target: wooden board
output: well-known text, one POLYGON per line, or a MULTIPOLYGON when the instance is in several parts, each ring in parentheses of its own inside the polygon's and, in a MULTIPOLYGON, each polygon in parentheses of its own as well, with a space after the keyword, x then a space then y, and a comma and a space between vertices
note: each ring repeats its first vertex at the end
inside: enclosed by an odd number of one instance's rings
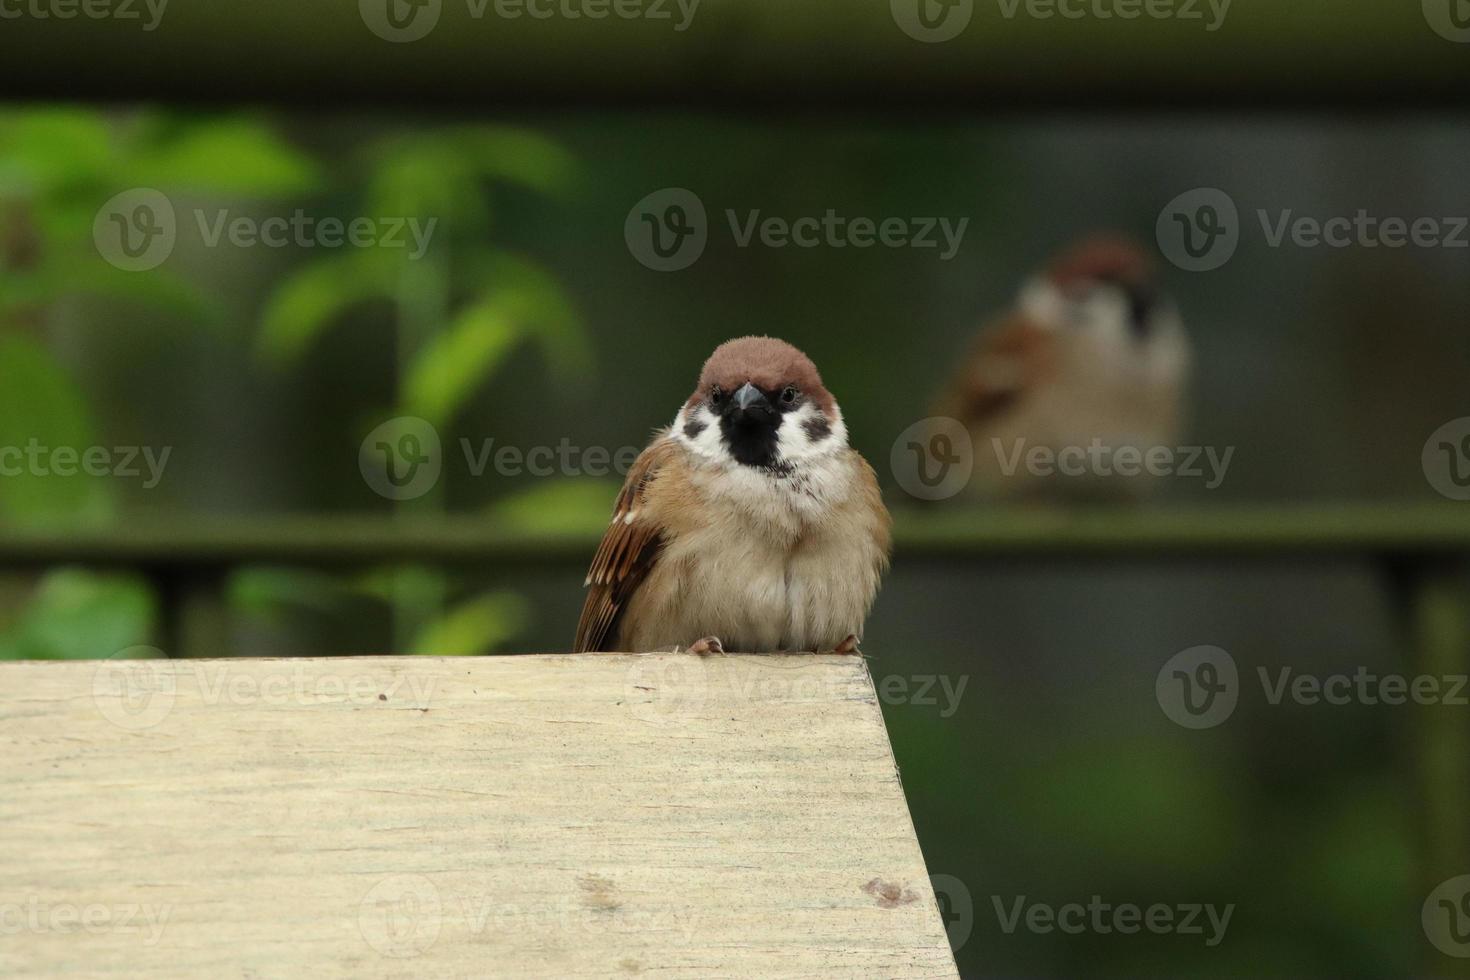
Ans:
POLYGON ((865 662, 844 656, 565 656, 17 663, 0 667, 0 975, 256 977, 481 976, 812 976, 953 977, 955 971, 865 662))

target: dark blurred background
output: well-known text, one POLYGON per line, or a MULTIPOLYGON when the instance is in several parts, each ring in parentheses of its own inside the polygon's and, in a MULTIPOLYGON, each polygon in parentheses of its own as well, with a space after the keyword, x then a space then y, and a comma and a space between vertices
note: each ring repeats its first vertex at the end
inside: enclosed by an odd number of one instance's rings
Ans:
MULTIPOLYGON (((1222 54, 1179 24, 1104 25, 1089 35, 979 10, 969 47, 911 42, 886 15, 859 30, 825 4, 780 20, 712 8, 690 27, 692 53, 616 24, 615 44, 594 39, 590 23, 561 27, 567 44, 538 75, 539 34, 515 57, 478 59, 459 29, 400 46, 357 32, 275 45, 254 60, 229 39, 233 14, 138 35, 146 63, 106 87, 118 43, 78 21, 79 47, 59 43, 56 25, 18 24, 11 53, 62 58, 54 75, 8 58, 12 103, 0 113, 0 445, 168 452, 159 475, 64 476, 25 467, 0 479, 0 658, 517 653, 568 649, 581 601, 581 577, 620 482, 617 475, 476 473, 462 446, 638 448, 675 413, 712 347, 742 333, 772 333, 803 347, 819 365, 900 521, 900 548, 864 640, 884 708, 915 822, 966 976, 1463 976, 1426 935, 1420 908, 1436 883, 1468 872, 1464 706, 1269 704, 1255 673, 1452 675, 1470 668, 1460 599, 1435 606, 1407 549, 1354 549, 1355 520, 1460 522, 1469 503, 1446 501, 1420 457, 1431 432, 1470 413, 1470 247, 1271 246, 1256 215, 1465 217, 1470 125, 1451 101, 1470 50, 1436 36, 1419 13, 1366 4, 1351 25, 1306 2, 1278 10, 1285 35, 1244 7, 1220 30, 1222 54), (1228 263, 1204 273, 1160 261, 1195 347, 1186 444, 1235 449, 1225 481, 1164 480, 1152 500, 1116 511, 1127 527, 1228 528, 1273 513, 1342 532, 1342 547, 1086 551, 1068 545, 1063 513, 1052 546, 987 548, 1007 526, 1044 528, 1052 510, 962 500, 921 508, 888 465, 897 436, 923 417, 975 329, 1011 302, 1025 276, 1080 233, 1115 228, 1155 248, 1159 213, 1183 192, 1221 188, 1240 210, 1240 244, 1228 263), (487 551, 483 564, 389 561, 342 568, 225 555, 207 584, 152 574, 172 543, 203 527, 233 543, 319 525, 336 544, 364 529, 441 526, 557 541, 553 556, 529 562, 487 551), (724 214, 969 219, 952 259, 940 249, 737 246, 724 214), (1028 901, 1236 905, 1223 942, 1187 935, 1007 932, 995 908, 1028 901), (426 248, 210 245, 196 219, 290 217, 436 220, 426 248), (1235 715, 1208 731, 1174 725, 1155 698, 1155 676, 1172 655, 1205 644, 1229 650, 1244 681, 1235 715), (639 262, 623 233, 631 208, 671 187, 693 190, 709 214, 708 247, 687 269, 659 273, 639 262), (403 416, 425 420, 441 442, 439 478, 409 500, 391 501, 365 472, 377 428, 403 416), (171 252, 153 267, 130 272, 114 214, 142 240, 159 208, 172 209, 171 252), (905 530, 942 518, 954 546, 904 549, 905 530), (893 50, 864 74, 826 47, 822 16, 858 57, 893 50), (106 550, 111 538, 160 542, 135 568, 106 550), (1131 66, 1111 83, 1091 35, 1131 66), (359 73, 323 70, 363 50, 359 73)), ((1464 597, 1470 586, 1426 531, 1415 538, 1464 597)), ((236 23, 243 38, 266 34, 263 15, 236 23)))

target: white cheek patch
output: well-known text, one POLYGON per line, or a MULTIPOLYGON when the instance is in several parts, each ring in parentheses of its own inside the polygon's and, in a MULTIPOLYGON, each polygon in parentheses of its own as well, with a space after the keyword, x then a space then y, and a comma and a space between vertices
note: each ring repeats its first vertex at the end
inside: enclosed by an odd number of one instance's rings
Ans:
POLYGON ((1067 301, 1060 290, 1055 287, 1049 280, 1042 278, 1033 278, 1025 283, 1021 291, 1017 305, 1024 314, 1039 326, 1053 330, 1060 329, 1067 321, 1067 301))
POLYGON ((826 457, 845 449, 847 444, 847 431, 839 410, 834 406, 833 417, 826 416, 815 403, 807 402, 785 415, 777 434, 777 451, 781 461, 796 464, 826 457))
POLYGON ((730 456, 722 442, 718 420, 702 402, 691 409, 687 407, 681 409, 676 416, 672 429, 674 438, 702 457, 711 460, 730 461, 730 456))
MULTIPOLYGON (((827 418, 815 404, 808 402, 792 412, 786 414, 778 431, 776 452, 778 461, 797 465, 831 456, 846 449, 848 433, 840 411, 834 405, 834 417, 827 418)), ((722 439, 719 421, 706 405, 700 404, 691 409, 687 407, 680 410, 675 419, 672 430, 674 438, 704 459, 733 464, 733 460, 722 439)))

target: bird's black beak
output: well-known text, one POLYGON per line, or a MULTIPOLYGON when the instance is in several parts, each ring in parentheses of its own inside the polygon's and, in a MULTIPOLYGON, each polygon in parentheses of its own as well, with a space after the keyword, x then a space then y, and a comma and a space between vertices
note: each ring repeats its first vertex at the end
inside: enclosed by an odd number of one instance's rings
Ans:
POLYGON ((775 413, 766 395, 751 383, 747 382, 732 395, 731 410, 736 419, 749 419, 753 420, 767 418, 775 413))

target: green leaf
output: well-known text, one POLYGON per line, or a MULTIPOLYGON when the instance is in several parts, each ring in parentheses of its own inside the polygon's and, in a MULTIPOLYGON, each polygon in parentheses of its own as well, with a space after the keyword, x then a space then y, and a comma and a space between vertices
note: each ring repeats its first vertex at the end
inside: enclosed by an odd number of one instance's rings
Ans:
POLYGON ((268 299, 261 316, 261 331, 257 339, 256 352, 265 361, 278 365, 295 361, 305 352, 321 333, 354 305, 372 298, 391 295, 392 284, 384 282, 373 270, 382 268, 349 255, 320 260, 295 271, 278 286, 268 299))
POLYGON ((377 569, 361 574, 350 580, 350 588, 359 594, 377 599, 387 604, 397 606, 401 605, 423 608, 435 605, 440 602, 446 587, 444 573, 419 566, 396 566, 377 569))
POLYGON ((0 196, 42 194, 59 187, 103 181, 114 171, 117 161, 108 128, 101 115, 91 111, 71 109, 14 110, 0 114, 0 183, 0 196))
POLYGON ((149 641, 154 617, 152 593, 140 578, 129 576, 100 576, 86 571, 67 569, 46 574, 18 622, 0 634, 0 660, 31 659, 104 659, 149 641))
POLYGON ((437 217, 440 235, 445 233, 450 222, 457 228, 481 228, 488 220, 488 202, 463 159, 433 138, 380 142, 371 157, 372 162, 365 195, 365 209, 377 217, 418 218, 421 222, 437 217))
POLYGON ((24 522, 92 520, 109 514, 112 496, 106 476, 90 476, 79 470, 75 475, 57 476, 52 452, 61 447, 79 454, 97 443, 83 394, 45 349, 25 337, 0 334, 0 515, 24 522))
POLYGON ((507 252, 487 252, 473 256, 468 265, 468 278, 487 287, 487 293, 495 295, 512 317, 532 334, 546 357, 557 382, 563 384, 586 379, 592 373, 594 358, 587 337, 585 324, 554 276, 533 262, 507 252))
POLYGON ((551 533, 600 533, 607 525, 621 482, 618 477, 604 479, 574 478, 554 481, 497 501, 489 508, 489 512, 496 521, 521 530, 551 533))
POLYGON ((555 142, 531 131, 505 127, 477 127, 457 130, 451 135, 459 156, 469 160, 481 176, 513 182, 553 197, 561 197, 575 185, 580 172, 575 157, 555 142))
POLYGON ((285 609, 294 608, 326 613, 340 612, 356 592, 351 582, 329 573, 289 568, 259 567, 242 569, 230 577, 227 589, 228 602, 231 608, 243 614, 258 616, 271 621, 278 620, 285 609))
POLYGON ((182 136, 139 152, 126 168, 123 183, 196 190, 202 192, 257 196, 280 196, 312 190, 321 184, 321 171, 310 157, 287 144, 268 124, 244 119, 226 119, 190 127, 182 136))
POLYGON ((224 309, 218 302, 187 282, 161 269, 142 274, 117 269, 93 255, 87 261, 77 262, 73 258, 53 256, 31 274, 17 276, 0 295, 0 301, 4 306, 47 305, 75 296, 88 296, 111 301, 125 301, 172 313, 198 324, 212 326, 224 321, 224 309))
POLYGON ((403 385, 404 412, 424 418, 436 426, 448 423, 480 384, 494 369, 524 335, 523 329, 500 298, 492 297, 481 301, 460 313, 448 327, 430 340, 411 360, 403 385))
POLYGON ((502 645, 524 629, 529 620, 529 605, 521 596, 506 592, 487 593, 457 605, 437 620, 426 627, 414 638, 411 648, 412 652, 437 656, 474 655, 488 652, 502 645))

